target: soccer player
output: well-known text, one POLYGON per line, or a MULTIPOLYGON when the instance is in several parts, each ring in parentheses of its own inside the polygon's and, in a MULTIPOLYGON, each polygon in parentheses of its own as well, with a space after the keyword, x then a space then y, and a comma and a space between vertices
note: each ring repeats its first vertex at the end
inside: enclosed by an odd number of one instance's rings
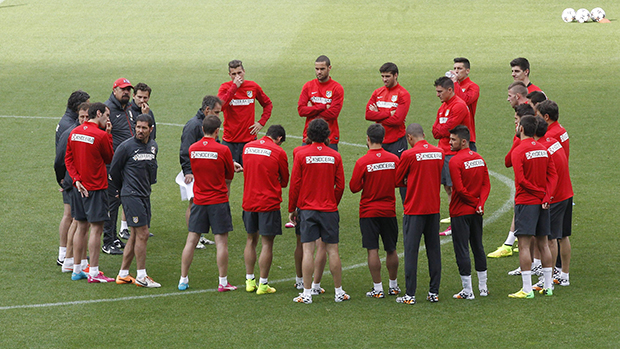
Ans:
POLYGON ((531 83, 529 78, 530 72, 530 65, 529 61, 525 58, 520 57, 512 60, 510 64, 512 72, 512 76, 515 82, 519 81, 524 83, 529 93, 536 91, 542 91, 539 87, 531 83))
POLYGON ((515 81, 509 85, 508 90, 508 95, 507 100, 512 108, 514 108, 518 105, 528 103, 527 94, 527 88, 523 82, 519 81, 515 81))
POLYGON ((182 255, 181 277, 177 288, 182 291, 189 287, 188 274, 193 258, 195 248, 200 238, 200 234, 207 233, 211 230, 215 238, 217 253, 217 263, 219 275, 219 281, 218 292, 237 290, 237 286, 232 286, 227 280, 228 264, 228 233, 233 229, 228 196, 229 192, 229 185, 234 176, 234 167, 231 153, 229 148, 216 142, 221 124, 220 120, 216 115, 204 116, 203 127, 204 137, 190 146, 188 151, 192 173, 194 177, 194 203, 191 207, 188 228, 189 232, 182 255))
POLYGON ((379 237, 381 237, 386 255, 386 265, 389 276, 389 284, 388 295, 397 295, 401 292, 397 282, 398 266, 399 262, 396 247, 398 239, 398 226, 395 210, 395 175, 399 160, 397 156, 381 147, 385 133, 385 129, 381 124, 375 123, 368 127, 366 140, 369 150, 366 155, 357 160, 349 185, 352 192, 356 193, 362 191, 360 202, 359 219, 363 247, 367 249, 369 270, 374 284, 372 289, 365 295, 376 298, 384 298, 384 292, 381 277, 381 263, 378 252, 379 246, 379 237))
MULTIPOLYGON (((77 227, 77 222, 71 217, 71 205, 73 195, 74 197, 73 181, 66 169, 65 160, 67 145, 70 134, 74 128, 84 123, 88 118, 88 111, 91 103, 86 102, 82 102, 78 108, 78 118, 73 127, 68 128, 60 135, 58 144, 56 148, 56 156, 54 164, 54 168, 57 180, 61 188, 65 209, 69 210, 71 220, 66 231, 60 230, 60 246, 59 253, 62 253, 62 272, 72 272, 74 263, 73 252, 73 239, 75 231, 77 227)), ((89 266, 86 258, 85 261, 83 268, 89 266)), ((61 260, 59 255, 57 262, 61 260)))
POLYGON ((240 60, 233 60, 228 63, 228 69, 231 80, 222 84, 219 89, 218 96, 223 102, 222 109, 224 116, 222 144, 228 146, 232 153, 234 161, 238 163, 243 164, 242 154, 245 144, 251 141, 256 140, 258 132, 264 127, 271 115, 273 106, 271 101, 256 82, 245 79, 245 70, 240 60), (263 109, 260 120, 255 121, 255 101, 259 102, 263 109))
MULTIPOLYGON (((436 80, 434 84, 437 96, 442 103, 438 110, 436 120, 433 125, 432 129, 432 133, 435 139, 438 139, 438 147, 442 149, 445 156, 444 161, 444 165, 442 170, 441 181, 448 196, 451 197, 452 183, 450 178, 449 163, 450 159, 456 152, 450 150, 450 135, 449 131, 460 124, 470 127, 471 117, 466 103, 459 97, 455 93, 453 81, 449 78, 444 76, 436 80)), ((442 236, 451 235, 451 227, 448 227, 445 231, 438 233, 442 236)))
MULTIPOLYGON (((55 141, 56 153, 57 157, 59 150, 58 146, 63 134, 68 129, 72 129, 78 125, 78 108, 83 103, 89 101, 90 96, 85 92, 81 90, 77 90, 71 94, 67 102, 67 108, 64 115, 61 118, 56 128, 55 141)), ((64 191, 61 183, 61 190, 63 198, 63 214, 59 226, 59 250, 56 265, 62 265, 67 253, 67 235, 73 220, 71 215, 70 198, 69 193, 72 183, 66 183, 64 191)), ((60 165, 63 169, 63 173, 67 171, 64 168, 64 157, 65 149, 62 149, 62 158, 60 158, 60 165)), ((64 147, 66 148, 66 140, 64 147)), ((57 176, 58 179, 58 171, 57 176)))
POLYGON ((313 256, 318 238, 323 240, 329 258, 330 271, 333 277, 335 292, 335 302, 341 302, 351 299, 341 287, 342 269, 338 248, 339 238, 339 220, 338 205, 343 195, 345 183, 342 160, 339 153, 327 146, 324 142, 330 135, 329 124, 324 120, 319 118, 308 123, 307 140, 313 144, 296 148, 289 192, 289 218, 293 221, 297 221, 297 207, 303 247, 303 259, 302 264, 304 284, 304 291, 292 301, 307 304, 312 303, 312 291, 310 286, 314 267, 314 260, 313 256))
POLYGON ((468 142, 470 134, 466 126, 460 125, 450 131, 450 140, 451 150, 457 152, 452 158, 449 163, 450 172, 453 184, 453 189, 450 204, 450 212, 452 231, 452 240, 463 288, 459 293, 455 294, 452 298, 461 299, 474 299, 471 272, 471 263, 469 249, 470 245, 473 254, 478 278, 478 287, 480 296, 488 296, 487 277, 487 268, 486 257, 482 241, 484 206, 490 192, 490 184, 488 170, 484 159, 470 148, 468 142))
MULTIPOLYGON (((130 113, 132 119, 136 119, 141 114, 148 114, 151 118, 153 122, 153 129, 149 136, 151 140, 156 140, 156 124, 153 112, 148 103, 150 99, 152 90, 146 83, 138 83, 134 88, 133 99, 129 106, 128 112, 130 113)), ((119 233, 119 237, 126 240, 130 238, 130 233, 128 227, 124 210, 123 211, 121 222, 121 227, 119 233)), ((153 234, 149 232, 149 236, 153 236, 153 234)))
POLYGON ((531 105, 534 109, 536 112, 536 106, 547 99, 546 95, 541 91, 535 91, 531 92, 526 95, 527 101, 527 103, 531 105))
POLYGON ((150 136, 154 126, 152 118, 147 114, 141 114, 136 117, 135 136, 121 143, 115 152, 110 168, 109 174, 116 187, 120 189, 120 197, 126 214, 130 219, 128 223, 131 230, 130 236, 125 247, 120 271, 116 279, 117 284, 133 283, 140 287, 156 288, 162 286, 147 275, 146 268, 146 251, 149 234, 149 229, 151 217, 151 206, 150 202, 151 186, 157 182, 157 159, 158 145, 150 136), (136 261, 137 273, 135 280, 129 273, 129 268, 135 256, 136 261))
POLYGON ((442 172, 444 164, 444 157, 442 149, 431 145, 427 142, 421 125, 414 123, 407 126, 407 139, 412 148, 403 153, 397 170, 396 181, 397 186, 407 186, 408 190, 404 205, 403 232, 403 238, 405 257, 405 268, 406 292, 404 296, 396 298, 396 302, 412 305, 416 303, 415 293, 417 286, 417 266, 420 240, 423 234, 424 237, 430 277, 429 292, 426 299, 431 302, 438 302, 438 294, 441 276, 441 248, 438 232, 439 226, 440 196, 442 172))
MULTIPOLYGON (((190 146, 204 137, 203 122, 206 116, 214 116, 218 117, 221 111, 223 102, 216 96, 207 95, 203 99, 201 108, 197 111, 196 115, 187 122, 183 129, 181 138, 180 153, 180 162, 184 176, 184 182, 187 184, 194 182, 194 176, 191 167, 189 149, 190 146)), ((204 249, 206 245, 212 245, 216 243, 201 236, 195 248, 204 249)), ((193 194, 189 198, 189 204, 185 215, 188 226, 191 210, 193 203, 193 194)))
POLYGON ((246 144, 243 151, 244 168, 243 218, 247 234, 247 240, 244 252, 244 257, 246 268, 246 292, 255 292, 260 295, 265 294, 275 293, 276 289, 268 284, 268 278, 273 256, 273 246, 275 237, 282 234, 282 226, 280 210, 280 205, 282 201, 282 189, 288 185, 289 173, 287 156, 284 150, 280 147, 286 138, 285 129, 280 125, 272 125, 268 129, 265 137, 246 144), (260 234, 262 247, 259 260, 260 278, 257 287, 254 271, 256 260, 256 249, 260 234))
POLYGON ((477 105, 480 93, 480 87, 469 78, 470 68, 470 61, 466 58, 462 57, 458 57, 454 58, 453 75, 455 75, 451 78, 454 83, 454 88, 456 95, 465 101, 469 109, 470 115, 470 140, 469 145, 471 150, 476 151, 475 116, 477 105))
POLYGON ((74 218, 77 222, 77 228, 74 238, 74 260, 86 259, 86 252, 84 248, 84 241, 88 232, 89 222, 91 227, 88 248, 90 255, 90 267, 88 276, 83 272, 81 263, 74 263, 74 269, 72 275, 72 280, 78 280, 87 278, 89 283, 102 283, 115 281, 107 277, 99 269, 99 257, 101 245, 101 238, 104 222, 109 219, 108 202, 108 185, 106 165, 111 162, 113 155, 113 141, 111 133, 112 125, 109 120, 110 112, 109 108, 103 103, 93 103, 89 109, 89 120, 71 132, 67 146, 65 161, 67 170, 72 179, 75 187, 81 195, 81 200, 73 201, 74 218))
MULTIPOLYGON (((389 152, 396 155, 400 158, 403 151, 407 149, 407 143, 405 135, 405 120, 409 110, 410 104, 410 95, 408 91, 397 82, 399 72, 398 67, 393 63, 389 62, 382 65, 379 70, 384 84, 384 86, 375 90, 366 106, 365 116, 366 120, 373 121, 382 125, 385 130, 385 136, 382 147, 389 152)), ((403 202, 406 195, 406 188, 399 188, 403 202)))
POLYGON ((557 182, 557 174, 554 164, 550 159, 546 148, 533 139, 537 125, 535 117, 526 115, 521 118, 518 131, 521 142, 512 152, 512 163, 515 176, 515 186, 516 190, 515 201, 515 233, 519 239, 519 258, 523 285, 521 290, 515 293, 509 294, 509 298, 534 298, 531 279, 531 259, 530 244, 536 244, 541 254, 542 269, 545 280, 543 289, 541 293, 549 296, 553 294, 552 287, 552 271, 553 263, 548 244, 548 237, 550 233, 550 224, 549 207, 557 182))
POLYGON ((320 55, 315 62, 315 73, 317 78, 307 82, 303 87, 298 102, 298 112, 300 117, 306 118, 303 134, 303 142, 308 144, 307 137, 307 129, 311 121, 317 118, 322 118, 328 123, 330 132, 329 141, 329 147, 337 151, 338 149, 339 136, 338 117, 343 106, 344 94, 342 86, 330 77, 331 65, 329 58, 324 55, 320 55))
MULTIPOLYGON (((114 150, 124 141, 135 135, 135 121, 134 116, 130 113, 129 108, 131 93, 133 86, 130 81, 124 78, 119 78, 114 82, 112 92, 109 98, 105 103, 110 110, 110 121, 112 124, 112 133, 114 150)), ((104 239, 102 249, 103 253, 114 255, 122 255, 125 244, 118 238, 116 229, 118 213, 121 202, 119 194, 119 188, 116 188, 113 182, 109 180, 108 189, 108 195, 110 215, 110 219, 105 222, 104 227, 104 239)))
POLYGON ((553 138, 559 141, 562 146, 568 160, 569 155, 570 145, 569 136, 565 128, 558 122, 559 114, 559 109, 557 103, 551 100, 546 100, 537 105, 538 114, 544 118, 548 125, 547 134, 545 136, 553 138))

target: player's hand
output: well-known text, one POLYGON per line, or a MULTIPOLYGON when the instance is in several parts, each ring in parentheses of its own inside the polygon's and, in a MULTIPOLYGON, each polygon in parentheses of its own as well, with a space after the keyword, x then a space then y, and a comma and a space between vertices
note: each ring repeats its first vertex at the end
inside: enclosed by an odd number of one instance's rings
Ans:
POLYGON ((112 129, 112 125, 110 121, 109 120, 106 122, 106 126, 105 131, 109 134, 111 134, 112 129))
POLYGON ((391 116, 394 116, 396 111, 396 109, 395 109, 390 112, 391 116))
POLYGON ((308 101, 307 106, 309 107, 313 106, 313 105, 312 101, 308 101))
POLYGON ((377 112, 378 110, 378 108, 376 104, 374 102, 373 104, 369 105, 368 109, 371 111, 377 112))
POLYGON ((60 191, 58 192, 64 192, 64 189, 62 188, 57 189, 60 191))
POLYGON ((249 127, 250 131, 251 134, 254 135, 258 134, 258 132, 264 127, 259 122, 255 122, 252 126, 249 127))
POLYGON ((141 110, 142 114, 148 114, 150 110, 150 108, 148 104, 147 103, 143 103, 141 107, 141 110))
POLYGON ((193 182, 194 178, 193 174, 186 174, 184 180, 185 184, 189 184, 189 183, 193 182))
POLYGON ((89 194, 86 188, 84 187, 80 181, 76 181, 75 185, 78 190, 80 193, 82 197, 89 197, 89 194))
POLYGON ((457 81, 457 74, 455 70, 451 70, 450 72, 452 72, 452 76, 450 78, 453 82, 454 83, 458 82, 457 81))
POLYGON ((326 109, 329 109, 331 105, 330 104, 326 104, 326 109))
POLYGON ((550 206, 548 202, 545 202, 541 204, 542 208, 542 209, 546 210, 549 209, 550 206))
POLYGON ((484 210, 483 206, 478 206, 476 209, 476 213, 481 216, 485 215, 484 214, 484 210))
POLYGON ((293 222, 293 223, 297 224, 298 220, 298 212, 296 209, 296 211, 289 213, 289 221, 293 222))
POLYGON ((242 172, 243 172, 243 168, 241 164, 235 161, 233 161, 234 167, 234 171, 235 173, 242 172))
POLYGON ((235 77, 233 81, 237 87, 238 89, 244 81, 242 77, 239 75, 235 76, 235 77))

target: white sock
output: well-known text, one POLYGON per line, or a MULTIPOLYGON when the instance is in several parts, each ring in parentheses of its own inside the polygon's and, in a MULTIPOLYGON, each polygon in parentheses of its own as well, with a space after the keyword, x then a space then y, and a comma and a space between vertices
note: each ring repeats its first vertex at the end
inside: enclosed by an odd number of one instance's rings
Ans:
POLYGON ((89 270, 89 275, 93 277, 94 277, 98 276, 99 272, 99 270, 98 266, 94 267, 92 265, 89 270))
POLYGON ((121 230, 129 229, 128 228, 127 222, 126 220, 122 220, 121 223, 121 230))
POLYGON ((509 231, 508 236, 504 244, 509 246, 513 246, 514 242, 515 242, 516 238, 514 231, 509 231))
POLYGON ((320 283, 314 283, 313 281, 312 286, 311 288, 314 289, 320 289, 320 283))
POLYGON ((83 270, 87 268, 88 266, 88 260, 86 259, 82 259, 81 262, 81 270, 83 270))
POLYGON ((296 275, 296 283, 298 284, 303 283, 303 277, 297 277, 296 275))
POLYGON ((229 285, 228 284, 227 276, 223 276, 225 277, 219 277, 219 284, 223 286, 229 285))
POLYGON ((74 258, 72 257, 70 258, 65 258, 63 263, 63 267, 67 269, 69 268, 73 268, 74 264, 74 258))
POLYGON ((380 283, 373 283, 374 285, 374 290, 378 292, 381 291, 382 293, 383 289, 382 282, 378 282, 380 283))
POLYGON ((341 287, 335 288, 335 295, 339 295, 345 293, 342 288, 342 285, 341 287))
POLYGON ((479 282, 479 290, 487 290, 487 272, 486 270, 484 271, 477 271, 478 278, 479 282))
POLYGON ((259 278, 259 283, 262 284, 268 284, 268 278, 259 278))
POLYGON ((523 271, 522 269, 522 272, 523 292, 528 293, 532 292, 532 286, 531 275, 531 271, 523 271))
POLYGON ((255 279, 255 275, 253 274, 246 274, 246 280, 248 280, 255 279))
POLYGON ((122 268, 119 272, 118 276, 122 278, 125 277, 127 277, 129 274, 129 270, 122 270, 122 268))
POLYGON ((552 278, 553 268, 551 267, 547 267, 549 268, 542 268, 544 280, 544 289, 548 289, 551 288, 552 282, 552 278))
POLYGON ((389 286, 390 288, 394 288, 398 286, 397 279, 391 280, 390 278, 389 282, 389 286))
POLYGON ((78 273, 82 272, 82 269, 80 264, 74 264, 73 267, 73 273, 80 274, 78 273))
POLYGON ((66 256, 66 252, 67 248, 65 247, 59 247, 58 259, 62 261, 64 261, 64 260, 66 256))
POLYGON ((137 272, 137 277, 138 279, 142 279, 146 277, 147 276, 146 269, 138 269, 137 272))
POLYGON ((471 279, 471 275, 460 275, 461 279, 463 288, 464 291, 469 294, 473 294, 472 283, 471 279))
POLYGON ((179 283, 183 283, 188 284, 188 277, 182 277, 181 275, 179 283))
POLYGON ((566 280, 569 281, 569 273, 567 273, 561 272, 560 277, 561 278, 566 280))
POLYGON ((304 288, 303 295, 306 297, 312 297, 311 290, 312 289, 308 289, 304 288))
POLYGON ((533 261, 532 265, 532 269, 536 267, 541 265, 541 260, 539 259, 534 258, 533 261))

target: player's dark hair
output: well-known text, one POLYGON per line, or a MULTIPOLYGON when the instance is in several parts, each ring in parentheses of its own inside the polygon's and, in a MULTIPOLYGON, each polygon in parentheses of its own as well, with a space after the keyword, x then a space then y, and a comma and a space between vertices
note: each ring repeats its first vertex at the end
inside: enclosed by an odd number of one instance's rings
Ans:
POLYGON ((540 116, 536 116, 537 124, 536 131, 535 133, 536 137, 540 137, 540 138, 544 137, 547 131, 548 127, 548 125, 546 121, 540 116))
POLYGON ((95 102, 97 103, 92 103, 88 109, 89 119, 93 119, 97 117, 97 111, 101 112, 103 115, 105 112, 107 108, 108 110, 108 108, 105 104, 100 102, 95 102))
POLYGON ((78 107, 78 112, 84 110, 88 112, 89 109, 91 105, 91 103, 87 102, 82 102, 78 107))
POLYGON ((82 103, 87 101, 90 97, 90 95, 84 91, 80 90, 79 90, 72 92, 69 98, 68 97, 67 108, 72 111, 77 113, 79 105, 82 103))
POLYGON ((454 89, 454 85, 453 81, 449 78, 445 76, 443 76, 434 81, 434 86, 436 87, 440 86, 446 89, 450 88, 454 89))
POLYGON ((307 133, 307 137, 311 142, 315 142, 320 143, 325 142, 328 138, 330 134, 329 125, 323 118, 318 118, 311 121, 308 125, 307 133))
POLYGON ((209 115, 211 116, 206 116, 203 121, 203 131, 205 135, 209 135, 213 134, 216 130, 220 128, 221 124, 221 121, 218 117, 214 115, 209 115))
POLYGON ((545 100, 537 105, 538 110, 542 116, 547 115, 548 115, 550 120, 555 121, 557 121, 559 117, 559 109, 557 103, 551 100, 545 100))
POLYGON ((280 125, 271 125, 268 129, 266 133, 266 136, 270 137, 275 140, 276 140, 280 137, 282 137, 280 142, 285 142, 286 138, 286 133, 284 128, 280 125))
POLYGON ((545 94, 541 91, 534 91, 528 94, 527 93, 526 98, 530 100, 531 104, 534 106, 536 106, 543 101, 547 100, 547 98, 545 94))
POLYGON ((470 139, 470 132, 466 125, 459 125, 448 131, 451 134, 453 134, 457 136, 461 139, 466 139, 469 143, 470 139))
POLYGON ((382 65, 379 70, 380 73, 389 73, 393 75, 395 75, 399 73, 399 71, 397 65, 391 62, 387 62, 382 65))
POLYGON ((148 92, 149 96, 151 95, 152 90, 147 84, 140 82, 134 86, 134 96, 135 96, 138 90, 148 92))
POLYGON ((316 60, 315 62, 317 63, 320 62, 325 62, 328 67, 332 65, 331 64, 330 60, 327 56, 323 55, 320 55, 316 60))
POLYGON ((453 59, 454 63, 463 63, 465 69, 470 69, 470 61, 466 58, 462 57, 458 57, 453 59))
POLYGON ((216 96, 208 95, 203 98, 201 111, 205 111, 208 106, 210 108, 209 109, 213 110, 217 104, 222 105, 223 103, 221 99, 216 96))
POLYGON ((237 60, 233 60, 228 63, 229 72, 231 69, 235 69, 239 67, 241 67, 243 70, 244 68, 242 62, 243 61, 237 60))
POLYGON ((514 107, 515 113, 516 111, 517 116, 522 117, 526 115, 535 115, 535 112, 533 108, 530 104, 521 104, 514 107))
POLYGON ((141 114, 136 117, 136 124, 138 121, 147 122, 149 128, 153 126, 153 120, 149 114, 141 114))
POLYGON ((381 124, 377 123, 370 124, 367 130, 367 135, 369 138, 371 143, 376 144, 382 144, 384 139, 385 133, 385 129, 381 124))
POLYGON ((516 81, 516 82, 511 83, 508 88, 509 91, 513 91, 515 94, 519 94, 525 97, 528 93, 527 87, 524 83, 520 81, 516 81))
POLYGON ((416 123, 411 123, 413 124, 408 125, 406 131, 407 134, 416 137, 422 137, 424 136, 424 132, 422 127, 420 124, 416 123))
POLYGON ((529 71, 525 74, 528 76, 529 76, 530 63, 529 62, 526 58, 521 57, 513 59, 510 63, 511 68, 512 67, 519 66, 524 72, 527 70, 529 71))
POLYGON ((526 115, 521 118, 519 125, 523 127, 523 134, 528 137, 532 137, 535 135, 537 126, 537 122, 536 118, 532 115, 526 115))

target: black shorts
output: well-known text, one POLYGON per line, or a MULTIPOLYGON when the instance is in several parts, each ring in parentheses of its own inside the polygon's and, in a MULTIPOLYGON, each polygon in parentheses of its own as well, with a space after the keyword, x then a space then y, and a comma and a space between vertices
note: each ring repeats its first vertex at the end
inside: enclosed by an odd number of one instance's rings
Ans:
POLYGON ((71 204, 71 192, 74 190, 72 189, 65 189, 62 191, 63 203, 64 204, 72 205, 71 204))
POLYGON ((198 205, 194 203, 191 209, 188 227, 189 232, 192 232, 202 234, 208 233, 210 228, 214 235, 227 233, 233 230, 232 220, 229 203, 224 203, 209 205, 198 205))
POLYGON ((264 212, 253 212, 243 211, 242 215, 245 227, 248 234, 254 234, 258 232, 259 235, 268 236, 282 235, 282 223, 280 210, 274 210, 276 211, 264 212))
POLYGON ((243 164, 242 160, 243 150, 244 146, 248 143, 237 143, 229 142, 222 140, 221 144, 225 145, 230 149, 232 156, 233 161, 234 161, 242 165, 243 164))
POLYGON ((324 212, 312 210, 299 210, 299 219, 301 242, 311 242, 321 238, 323 242, 328 243, 335 244, 339 242, 339 212, 324 212))
POLYGON ((402 154, 402 152, 408 149, 408 144, 406 138, 406 136, 403 136, 396 141, 392 143, 384 143, 382 144, 382 148, 388 152, 389 152, 396 155, 400 158, 402 154))
POLYGON ((441 175, 441 184, 451 187, 453 185, 452 182, 449 169, 449 163, 450 159, 455 155, 445 155, 444 160, 444 162, 441 175))
POLYGON ((527 205, 519 204, 514 206, 515 218, 515 235, 517 236, 521 235, 532 236, 550 236, 550 216, 549 209, 542 209, 541 205, 527 205))
POLYGON ((71 215, 75 220, 82 221, 86 221, 86 215, 84 211, 83 203, 81 197, 81 195, 77 189, 68 192, 70 201, 71 209, 71 215))
POLYGON ((385 252, 395 251, 398 238, 398 225, 396 217, 371 217, 369 218, 360 218, 359 221, 362 238, 363 247, 367 249, 379 249, 379 235, 382 239, 385 252))
POLYGON ((560 239, 571 235, 572 215, 572 196, 571 198, 555 203, 551 204, 549 209, 550 213, 550 234, 549 239, 560 239), (567 227, 565 225, 568 220, 567 227))
POLYGON ((78 190, 75 190, 77 198, 76 202, 75 215, 74 219, 81 221, 87 221, 90 223, 94 223, 107 221, 110 219, 108 207, 108 193, 106 188, 101 190, 89 191, 89 197, 82 197, 78 190))
POLYGON ((126 218, 127 224, 129 227, 133 227, 150 226, 151 214, 151 206, 149 197, 129 196, 121 196, 121 201, 126 218))

